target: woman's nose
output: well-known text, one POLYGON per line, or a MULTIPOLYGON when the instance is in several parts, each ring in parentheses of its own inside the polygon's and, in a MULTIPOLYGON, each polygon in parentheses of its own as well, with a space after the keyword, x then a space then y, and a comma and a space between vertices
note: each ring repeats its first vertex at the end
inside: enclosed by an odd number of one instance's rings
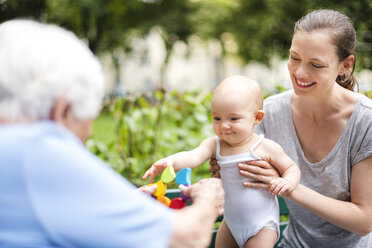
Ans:
POLYGON ((300 65, 296 68, 295 73, 296 77, 299 78, 305 78, 308 74, 308 72, 304 65, 300 65))

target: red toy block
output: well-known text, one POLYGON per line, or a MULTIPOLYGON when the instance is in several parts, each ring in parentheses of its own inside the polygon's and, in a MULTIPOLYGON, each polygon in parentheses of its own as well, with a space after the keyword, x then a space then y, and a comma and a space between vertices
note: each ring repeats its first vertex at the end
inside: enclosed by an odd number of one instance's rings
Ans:
POLYGON ((182 198, 178 197, 179 198, 174 198, 171 202, 169 206, 169 208, 176 209, 183 209, 181 208, 186 207, 186 200, 185 202, 182 198))

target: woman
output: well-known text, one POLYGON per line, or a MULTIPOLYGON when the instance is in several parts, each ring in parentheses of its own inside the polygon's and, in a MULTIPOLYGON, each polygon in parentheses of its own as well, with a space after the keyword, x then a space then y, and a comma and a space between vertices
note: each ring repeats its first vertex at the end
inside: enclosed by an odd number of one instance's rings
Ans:
POLYGON ((91 52, 86 45, 73 34, 59 27, 26 20, 12 20, 0 24, 0 247, 178 247, 206 247, 209 243, 215 219, 221 213, 223 204, 223 192, 220 180, 204 180, 187 188, 185 193, 191 196, 194 204, 178 211, 173 211, 142 193, 98 158, 86 150, 82 143, 88 137, 92 121, 99 111, 100 101, 103 95, 104 83, 102 68, 98 60, 91 52))
MULTIPOLYGON (((354 50, 356 39, 355 31, 348 17, 338 12, 330 10, 317 10, 306 15, 296 23, 291 47, 288 68, 293 86, 293 90, 266 99, 263 107, 267 115, 256 131, 265 134, 267 138, 277 141, 301 169, 301 184, 285 198, 290 214, 290 219, 281 242, 281 247, 372 247, 372 238, 369 234, 372 229, 372 160, 372 101, 363 95, 352 92, 357 83, 353 75, 355 60, 354 50)), ((261 182, 245 182, 246 187, 267 188, 268 183, 278 175, 270 165, 262 161, 239 164, 242 174, 261 182)))

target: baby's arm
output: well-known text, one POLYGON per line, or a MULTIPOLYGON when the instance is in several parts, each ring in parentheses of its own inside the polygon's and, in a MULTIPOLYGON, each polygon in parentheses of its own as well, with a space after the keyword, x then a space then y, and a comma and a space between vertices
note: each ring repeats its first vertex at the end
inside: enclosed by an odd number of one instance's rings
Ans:
POLYGON ((162 173, 167 166, 172 166, 177 171, 187 167, 190 168, 195 168, 212 157, 214 153, 216 145, 216 141, 215 137, 209 137, 204 140, 198 147, 190 151, 185 151, 174 154, 167 157, 159 160, 154 163, 145 173, 142 179, 146 179, 150 175, 149 182, 151 184, 155 176, 162 173))
POLYGON ((268 156, 270 164, 271 164, 277 169, 281 176, 281 177, 275 179, 271 181, 270 193, 274 195, 278 194, 279 195, 287 194, 291 192, 296 188, 299 183, 301 175, 300 170, 293 160, 286 154, 280 145, 273 141, 265 138, 264 147, 265 151, 269 154, 268 156))

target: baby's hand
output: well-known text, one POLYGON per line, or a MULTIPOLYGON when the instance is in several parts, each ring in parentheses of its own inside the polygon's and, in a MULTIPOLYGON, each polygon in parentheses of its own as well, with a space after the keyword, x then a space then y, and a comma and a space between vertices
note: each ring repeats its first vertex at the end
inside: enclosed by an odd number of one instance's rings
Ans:
POLYGON ((162 173, 167 166, 173 166, 173 162, 169 159, 168 158, 164 158, 162 159, 161 159, 156 162, 147 170, 142 178, 142 179, 146 179, 149 175, 150 176, 149 181, 149 183, 152 183, 155 176, 162 173))
POLYGON ((294 187, 292 183, 287 180, 283 178, 279 177, 271 181, 270 184, 271 184, 269 192, 273 195, 280 195, 287 194, 294 190, 295 187, 294 187))

